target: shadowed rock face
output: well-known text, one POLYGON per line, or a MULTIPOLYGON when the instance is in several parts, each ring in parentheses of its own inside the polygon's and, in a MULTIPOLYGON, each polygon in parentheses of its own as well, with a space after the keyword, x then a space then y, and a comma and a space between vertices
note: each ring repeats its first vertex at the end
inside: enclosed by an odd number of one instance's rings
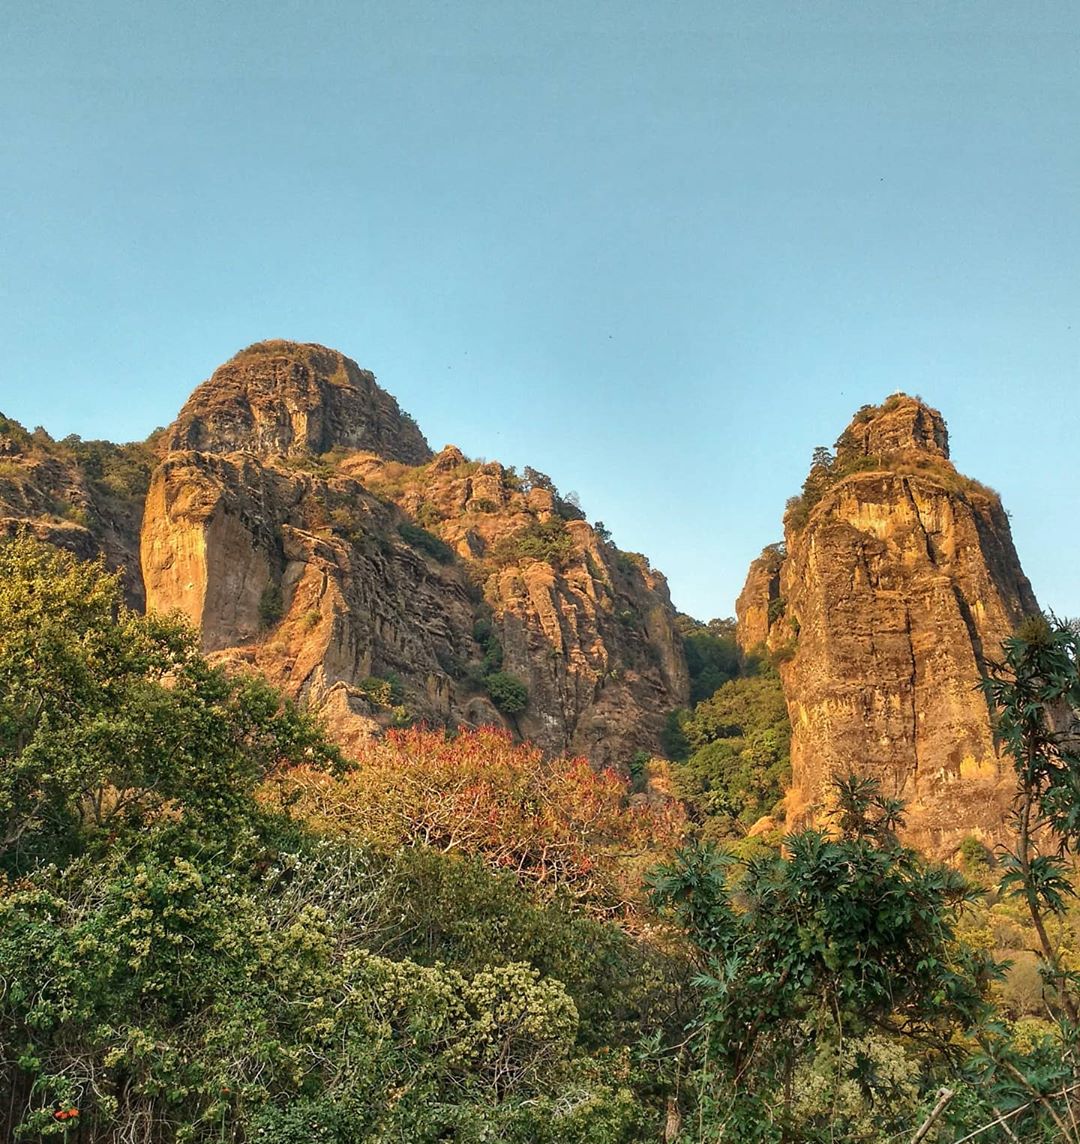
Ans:
POLYGON ((369 450, 389 459, 418 464, 430 459, 431 451, 415 423, 399 409, 396 400, 377 385, 374 376, 340 353, 318 345, 270 341, 247 348, 221 367, 194 391, 167 435, 166 449, 220 453, 248 451, 261 456, 283 457, 324 454, 334 450, 369 450))
POLYGON ((782 657, 781 673, 792 725, 793 784, 787 800, 790 824, 813 819, 828 798, 832 778, 850 771, 878 777, 887 793, 908 800, 909 838, 928 849, 947 854, 966 834, 1000 835, 1014 786, 1011 763, 996 754, 987 705, 978 687, 988 656, 994 657, 1022 617, 1038 609, 1014 548, 1007 519, 996 493, 960 476, 948 459, 948 435, 941 415, 915 399, 897 396, 877 410, 863 410, 840 439, 832 471, 815 487, 816 504, 793 506, 786 520, 786 556, 775 570, 755 561, 738 607, 740 640, 748 648, 765 632, 768 646, 782 657))
POLYGON ((324 348, 276 342, 248 348, 197 389, 165 436, 168 449, 150 484, 140 542, 148 608, 182 611, 201 627, 205 647, 226 663, 257 667, 285 690, 322 710, 345 747, 403 714, 435 724, 503 723, 548 750, 583 752, 597 763, 626 763, 637 750, 655 751, 666 713, 687 700, 687 670, 665 581, 641 559, 621 554, 582 520, 562 520, 552 490, 528 486, 500 464, 470 462, 452 446, 434 458, 415 425, 355 362, 324 348), (503 668, 528 684, 529 705, 522 713, 499 715, 480 680, 492 647, 485 625, 494 630, 503 668), (379 681, 397 680, 391 702, 377 699, 379 681))
POLYGON ((0 537, 28 531, 42 540, 72 552, 81 559, 102 558, 109 569, 120 573, 127 604, 140 609, 144 598, 138 558, 139 536, 145 489, 155 458, 151 444, 116 445, 106 442, 83 442, 75 436, 58 443, 40 428, 29 434, 21 425, 0 415, 0 537))

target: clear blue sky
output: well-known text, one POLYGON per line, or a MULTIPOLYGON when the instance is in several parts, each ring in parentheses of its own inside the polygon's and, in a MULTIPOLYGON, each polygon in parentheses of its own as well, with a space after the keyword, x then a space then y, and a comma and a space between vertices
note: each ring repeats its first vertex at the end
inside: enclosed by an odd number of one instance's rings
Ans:
POLYGON ((1080 614, 1080 9, 1074 1, 602 2, 183 3, 37 0, 0 9, 0 410, 54 433, 133 439, 172 419, 189 390, 238 348, 266 336, 323 342, 356 357, 416 416, 432 443, 547 471, 611 529, 622 547, 644 551, 668 575, 677 605, 701 617, 730 614, 749 560, 779 533, 784 500, 799 489, 813 446, 833 441, 856 408, 899 389, 917 393, 946 413, 958 466, 1002 491, 1022 559, 1043 605, 1080 614))

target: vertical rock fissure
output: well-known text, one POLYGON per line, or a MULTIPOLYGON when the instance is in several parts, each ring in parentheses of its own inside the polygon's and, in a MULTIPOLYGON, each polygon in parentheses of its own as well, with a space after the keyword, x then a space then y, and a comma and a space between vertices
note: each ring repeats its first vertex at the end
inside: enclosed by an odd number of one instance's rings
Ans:
POLYGON ((919 715, 917 699, 919 693, 918 680, 919 670, 915 650, 910 608, 906 603, 904 608, 905 620, 905 629, 910 665, 910 720, 914 733, 912 737, 913 784, 917 786, 919 775, 919 715))

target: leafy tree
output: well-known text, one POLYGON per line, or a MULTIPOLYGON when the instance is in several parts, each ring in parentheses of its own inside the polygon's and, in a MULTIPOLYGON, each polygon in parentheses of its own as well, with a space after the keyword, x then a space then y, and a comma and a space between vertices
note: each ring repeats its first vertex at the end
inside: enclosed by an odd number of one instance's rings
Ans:
POLYGON ((322 830, 391 847, 421 844, 443 851, 480 856, 493 868, 512 872, 546 896, 568 895, 603 913, 624 908, 635 897, 634 876, 677 841, 682 821, 674 805, 659 808, 629 801, 628 782, 612 770, 597 772, 583 758, 546 760, 538 749, 513 742, 509 734, 494 728, 460 732, 452 738, 439 731, 416 728, 391 732, 366 747, 355 770, 336 778, 303 766, 279 772, 266 796, 322 830))
POLYGON ((997 1030, 989 1029, 981 1039, 987 1067, 984 1083, 995 1085, 1005 1100, 1034 1102, 1060 1140, 1080 1140, 1074 1118, 1053 1099, 1054 1092, 1069 1091, 1080 1079, 1080 974, 1066 962, 1051 933, 1051 921, 1064 919, 1070 898, 1075 895, 1069 858, 1080 842, 1080 638, 1075 626, 1036 615, 1025 621, 1003 647, 1004 658, 990 664, 983 686, 996 716, 995 728, 1000 742, 1013 761, 1018 785, 1014 813, 1016 844, 1003 850, 1000 891, 1024 904, 1038 941, 1037 951, 1045 984, 1043 1001, 1056 1022, 1055 1036, 1025 1056, 997 1030))
MULTIPOLYGON (((314 725, 262 682, 225 676, 202 659, 193 633, 177 620, 136 616, 122 607, 116 578, 31 540, 0 545, 0 796, 5 843, 0 870, 0 1133, 6 1139, 65 1136, 74 1124, 86 1140, 168 1144, 261 1140, 289 1144, 502 1139, 514 1144, 572 1141, 611 1144, 645 1139, 651 1117, 630 1088, 628 1053, 587 1056, 575 998, 548 968, 565 959, 567 979, 601 1029, 617 1035, 629 1016, 612 991, 634 962, 627 942, 596 921, 582 929, 555 908, 529 905, 511 877, 476 886, 476 868, 443 866, 438 885, 451 896, 435 903, 430 868, 342 843, 329 844, 253 800, 255 786, 285 766, 337 767, 339 759, 314 725), (532 927, 532 935, 499 930, 515 921, 532 927), (397 892, 409 887, 408 921, 397 892), (580 941, 590 946, 576 957, 563 955, 580 941), (467 934, 468 915, 471 908, 480 932, 467 934)), ((638 819, 610 814, 623 798, 610 779, 568 768, 543 775, 563 790, 555 849, 581 865, 592 841, 632 846, 638 819)), ((505 812, 508 820, 547 793, 539 777, 505 812)), ((559 861, 537 841, 536 861, 559 861)), ((413 761, 399 754, 392 761, 406 772, 413 761)))
POLYGON ((713 620, 707 625, 700 624, 687 617, 680 617, 679 626, 683 636, 683 645, 691 682, 690 703, 697 703, 711 696, 721 686, 739 674, 741 664, 739 650, 735 636, 734 620, 713 620))
MULTIPOLYGON (((835 1099, 817 1124, 803 1122, 793 1137, 796 1070, 821 1055, 838 1051, 846 1039, 880 1032, 894 1038, 917 1038, 945 1056, 954 1052, 953 1035, 983 1017, 989 963, 956 943, 956 923, 973 892, 957 872, 929 864, 896 841, 895 830, 902 823, 901 805, 880 795, 873 780, 852 779, 839 784, 836 826, 831 834, 809 829, 786 839, 785 853, 751 860, 741 871, 708 845, 692 844, 653 876, 654 899, 679 921, 697 948, 700 961, 701 1010, 690 1041, 700 1130, 708 1129, 708 1137, 756 1140, 855 1138, 836 1122, 835 1099)), ((889 1113, 887 1088, 877 1084, 870 1061, 855 1057, 837 1075, 835 1055, 830 1070, 834 1080, 853 1079, 864 1087, 878 1113, 870 1140, 885 1136, 883 1117, 889 1113)))
POLYGON ((274 767, 287 761, 335 764, 338 756, 312 721, 282 699, 259 677, 230 677, 206 665, 192 630, 177 618, 139 615, 123 607, 118 577, 26 536, 0 544, 0 864, 13 872, 82 845, 89 836, 150 822, 163 814, 192 816, 210 830, 232 823, 259 781, 274 767))
POLYGON ((722 685, 709 699, 698 704, 693 713, 683 720, 679 729, 687 745, 686 758, 673 769, 678 793, 689 801, 699 818, 713 822, 715 834, 736 833, 771 811, 780 798, 790 772, 790 727, 779 677, 774 668, 764 667, 755 675, 734 679, 722 685))

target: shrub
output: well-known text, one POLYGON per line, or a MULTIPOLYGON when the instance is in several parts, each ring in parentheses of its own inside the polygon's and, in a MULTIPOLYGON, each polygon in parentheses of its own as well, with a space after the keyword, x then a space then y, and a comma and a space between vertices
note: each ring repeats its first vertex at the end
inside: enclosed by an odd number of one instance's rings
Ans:
POLYGON ((973 835, 968 835, 960 843, 959 852, 961 860, 964 866, 973 872, 988 869, 995 865, 992 853, 982 841, 973 835))
POLYGON ((498 567, 530 560, 547 562, 558 568, 563 567, 574 555, 574 543, 565 521, 558 515, 543 522, 533 519, 525 527, 510 535, 501 538, 491 547, 491 559, 498 567))
POLYGON ((514 675, 497 670, 484 678, 484 685, 495 706, 505 714, 514 715, 523 712, 528 704, 528 690, 526 684, 514 675))
POLYGON ((372 702, 380 706, 388 708, 400 704, 403 694, 400 678, 392 674, 386 677, 369 676, 360 681, 357 685, 357 689, 372 702))
POLYGON ((410 546, 423 552, 440 563, 445 564, 451 563, 455 557, 453 549, 438 537, 418 525, 405 521, 398 525, 398 532, 402 539, 410 546))
POLYGON ((270 582, 261 594, 258 609, 258 616, 261 628, 267 629, 278 623, 284 614, 284 605, 282 589, 280 583, 270 582))

